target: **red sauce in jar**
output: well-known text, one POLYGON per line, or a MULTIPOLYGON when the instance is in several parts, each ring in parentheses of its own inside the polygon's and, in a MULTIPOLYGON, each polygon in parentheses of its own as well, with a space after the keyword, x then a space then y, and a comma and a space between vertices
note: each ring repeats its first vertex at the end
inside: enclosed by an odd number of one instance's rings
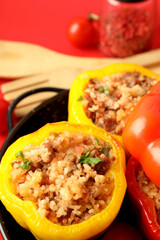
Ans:
POLYGON ((150 48, 151 40, 153 29, 155 12, 154 5, 154 0, 132 1, 128 2, 127 0, 104 0, 101 14, 100 23, 100 38, 99 47, 100 51, 104 53, 107 57, 119 57, 121 58, 130 56, 135 54, 140 53, 150 48))

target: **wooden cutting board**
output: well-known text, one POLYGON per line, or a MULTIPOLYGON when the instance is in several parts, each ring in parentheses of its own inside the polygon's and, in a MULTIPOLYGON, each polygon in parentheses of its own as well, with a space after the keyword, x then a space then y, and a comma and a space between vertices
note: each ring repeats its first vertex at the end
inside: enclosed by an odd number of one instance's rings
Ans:
MULTIPOLYGON (((70 71, 74 70, 77 73, 87 70, 89 70, 105 66, 113 63, 122 62, 127 62, 136 63, 150 68, 157 73, 160 74, 160 49, 155 50, 148 52, 132 56, 132 57, 120 59, 114 58, 99 58, 83 57, 79 57, 71 56, 59 53, 37 45, 27 43, 7 41, 0 41, 0 78, 9 78, 13 79, 31 75, 57 70, 62 70, 64 69, 70 71)), ((64 83, 65 85, 65 78, 64 83)))
MULTIPOLYGON (((1 89, 4 94, 6 100, 11 102, 21 94, 29 90, 34 89, 39 87, 45 87, 50 86, 46 79, 51 79, 52 84, 51 86, 69 89, 75 77, 82 72, 86 70, 96 69, 114 63, 123 62, 127 62, 139 64, 144 66, 150 69, 156 73, 160 75, 160 49, 154 50, 140 54, 130 57, 121 59, 113 58, 102 58, 80 57, 71 56, 55 52, 50 50, 43 47, 32 44, 17 42, 4 41, 0 41, 0 78, 12 79, 12 81, 2 85, 1 89), (39 82, 39 77, 41 78, 41 82, 45 80, 42 86, 33 83, 36 77, 39 82), (27 88, 25 85, 26 82, 27 88)), ((20 102, 16 108, 15 112, 17 117, 21 117, 28 113, 32 109, 49 97, 53 96, 53 93, 41 93, 35 96, 31 96, 24 100, 20 102)))

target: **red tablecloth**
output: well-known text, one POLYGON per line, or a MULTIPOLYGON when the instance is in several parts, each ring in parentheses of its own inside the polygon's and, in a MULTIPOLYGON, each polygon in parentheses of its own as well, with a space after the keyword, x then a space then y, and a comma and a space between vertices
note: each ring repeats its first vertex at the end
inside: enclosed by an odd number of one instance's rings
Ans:
MULTIPOLYGON (((99 0, 83 0, 79 1, 73 0, 57 0, 29 0, 25 1, 19 0, 0 0, 0 40, 7 40, 20 41, 32 43, 41 45, 50 49, 63 53, 77 56, 104 57, 98 50, 94 48, 90 49, 79 49, 71 45, 68 41, 66 37, 66 31, 67 25, 72 18, 78 16, 87 16, 89 12, 100 13, 101 1, 99 0)), ((157 21, 157 29, 156 33, 154 37, 154 47, 156 48, 160 47, 160 13, 160 1, 157 0, 157 21)), ((0 149, 6 137, 7 133, 0 135, 0 149)), ((0 79, 0 86, 5 80, 0 79)), ((2 94, 0 92, 0 98, 3 98, 2 94)))

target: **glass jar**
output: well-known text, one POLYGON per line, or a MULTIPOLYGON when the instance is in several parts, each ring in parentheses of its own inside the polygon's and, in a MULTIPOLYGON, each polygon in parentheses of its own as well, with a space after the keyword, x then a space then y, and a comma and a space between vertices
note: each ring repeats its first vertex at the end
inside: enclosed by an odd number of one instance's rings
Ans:
POLYGON ((102 53, 108 57, 117 57, 122 58, 130 56, 151 49, 152 45, 151 45, 153 29, 154 29, 155 15, 155 0, 102 0, 102 8, 100 16, 100 24, 99 31, 100 29, 99 44, 99 48, 102 53))

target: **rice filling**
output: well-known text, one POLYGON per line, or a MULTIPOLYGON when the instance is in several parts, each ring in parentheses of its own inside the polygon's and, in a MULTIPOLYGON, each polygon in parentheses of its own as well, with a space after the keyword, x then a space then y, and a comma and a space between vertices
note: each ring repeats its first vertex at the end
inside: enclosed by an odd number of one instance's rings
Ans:
POLYGON ((93 215, 101 211, 110 203, 114 186, 114 178, 105 176, 111 165, 115 160, 113 150, 110 145, 90 135, 80 133, 73 133, 65 131, 62 133, 51 133, 39 146, 29 145, 24 148, 23 152, 20 152, 12 163, 11 177, 10 181, 17 196, 23 200, 28 200, 32 201, 36 204, 37 210, 41 217, 47 217, 51 222, 63 225, 67 225, 79 223, 87 219, 93 215))
POLYGON ((117 73, 110 76, 106 76, 100 80, 92 78, 89 82, 87 86, 84 91, 84 95, 83 104, 84 110, 88 118, 92 120, 93 123, 99 127, 104 128, 105 130, 114 134, 121 135, 123 131, 127 118, 134 107, 138 102, 142 96, 148 93, 152 86, 156 83, 155 79, 146 76, 142 76, 139 72, 127 72, 123 73, 117 73))
POLYGON ((155 206, 157 214, 157 219, 160 225, 160 188, 149 179, 146 175, 142 168, 137 172, 137 180, 139 185, 142 190, 149 198, 154 200, 155 204, 155 206))

